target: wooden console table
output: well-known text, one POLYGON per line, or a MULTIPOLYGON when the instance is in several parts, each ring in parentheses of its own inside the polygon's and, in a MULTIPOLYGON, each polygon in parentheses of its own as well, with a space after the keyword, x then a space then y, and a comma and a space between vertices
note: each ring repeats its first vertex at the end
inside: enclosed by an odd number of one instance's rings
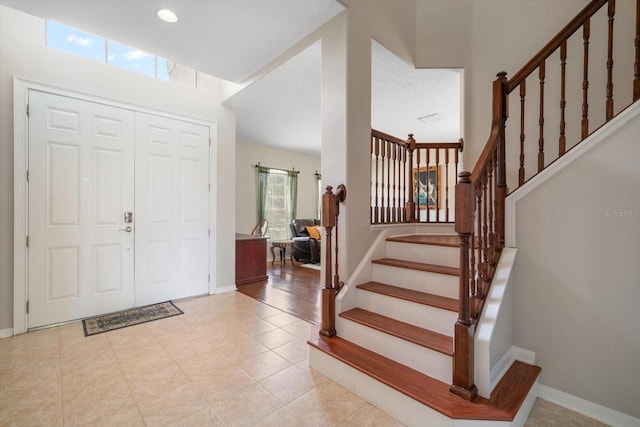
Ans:
POLYGON ((236 249, 235 260, 236 286, 269 279, 266 273, 266 251, 267 237, 242 234, 236 234, 236 249))

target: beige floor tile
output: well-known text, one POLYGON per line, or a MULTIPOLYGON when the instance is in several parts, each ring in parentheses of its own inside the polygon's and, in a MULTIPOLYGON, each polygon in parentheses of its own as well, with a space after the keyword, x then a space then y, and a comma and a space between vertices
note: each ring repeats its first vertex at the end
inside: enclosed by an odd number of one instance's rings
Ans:
POLYGON ((265 318, 265 320, 279 327, 283 327, 300 321, 300 319, 287 313, 279 313, 265 318))
MULTIPOLYGON (((239 293, 230 293, 177 302, 186 314, 85 338, 81 322, 42 330, 0 340, 0 426, 82 426, 89 425, 122 426, 232 426, 327 427, 368 426, 397 427, 401 424, 308 366, 308 336, 309 324, 239 293)), ((526 426, 601 427, 605 425, 540 399, 536 403, 526 426)))
POLYGON ((146 324, 142 324, 120 329, 108 332, 105 334, 112 347, 116 352, 120 350, 141 350, 159 343, 146 324))
POLYGON ((259 425, 262 427, 304 427, 313 425, 306 419, 302 419, 285 406, 270 415, 264 419, 260 421, 259 425))
POLYGON ((282 327, 282 329, 298 337, 307 339, 309 335, 309 330, 312 325, 305 321, 299 320, 295 322, 282 327))
POLYGON ((62 348, 66 346, 76 342, 97 340, 102 339, 107 339, 103 334, 98 334, 87 337, 84 336, 84 330, 81 321, 75 322, 65 325, 59 326, 60 343, 62 348))
POLYGON ((247 320, 241 321, 236 320, 234 328, 235 330, 254 337, 271 331, 277 330, 279 328, 277 326, 265 320, 256 317, 254 320, 246 321, 247 320))
POLYGON ((127 384, 123 378, 114 378, 111 380, 106 380, 98 382, 85 382, 83 388, 74 388, 68 392, 63 393, 63 407, 65 424, 76 425, 85 425, 92 424, 94 420, 101 419, 105 420, 111 415, 115 414, 123 408, 127 408, 135 405, 135 401, 131 393, 127 384))
POLYGON ((348 392, 344 394, 339 386, 327 383, 315 389, 296 400, 287 406, 297 416, 301 418, 307 417, 310 423, 317 425, 338 425, 356 413, 364 403, 360 399, 350 397, 348 392))
POLYGON ((149 399, 138 402, 138 407, 142 416, 146 426, 155 426, 164 425, 176 422, 198 412, 206 410, 209 407, 204 398, 203 390, 195 384, 188 384, 181 387, 171 390, 149 399))
POLYGON ((112 427, 144 427, 145 425, 136 404, 126 406, 122 407, 108 413, 99 411, 89 418, 77 417, 69 417, 65 419, 64 427, 68 427, 77 426, 79 427, 89 425, 93 426, 112 427))
POLYGON ((265 346, 252 338, 241 338, 235 337, 224 343, 219 342, 213 343, 215 347, 227 357, 235 362, 240 363, 244 361, 258 356, 265 353, 269 352, 269 349, 265 346))
POLYGON ((61 335, 61 355, 63 359, 88 358, 107 352, 112 354, 111 346, 105 334, 100 334, 87 337, 83 336, 79 338, 67 334, 63 339, 61 335))
POLYGON ((295 366, 293 366, 260 381, 260 384, 268 391, 285 404, 290 403, 316 388, 319 381, 314 378, 310 373, 295 366))
POLYGON ((260 381, 289 367, 293 365, 292 364, 280 356, 270 351, 268 351, 238 363, 238 366, 251 378, 256 381, 260 381))
POLYGON ((21 355, 25 354, 56 351, 60 352, 60 343, 59 328, 56 327, 32 332, 15 336, 8 339, 6 354, 7 356, 14 355, 21 355))
POLYGON ((116 350, 115 353, 117 359, 124 374, 129 375, 135 373, 140 373, 147 372, 163 368, 175 363, 170 354, 159 344, 155 344, 143 349, 138 348, 130 350, 116 350))
POLYGON ((265 390, 259 385, 254 383, 243 388, 236 390, 233 396, 229 398, 210 403, 212 407, 225 424, 230 427, 237 426, 251 426, 255 425, 261 420, 267 417, 282 407, 282 403, 265 390))
POLYGON ((369 404, 365 404, 352 415, 338 425, 345 427, 403 427, 404 425, 379 409, 369 404))
POLYGON ((309 346, 307 342, 306 338, 299 338, 297 340, 273 349, 275 353, 283 357, 293 364, 297 364, 308 360, 309 356, 309 346))
POLYGON ((214 403, 223 400, 231 400, 237 391, 244 388, 255 384, 255 381, 248 376, 241 369, 234 366, 230 366, 219 370, 210 377, 205 380, 196 381, 197 383, 205 392, 205 398, 210 403, 214 403))
POLYGON ((255 336, 254 339, 268 348, 272 349, 294 341, 298 339, 296 336, 289 333, 281 329, 275 329, 275 330, 259 335, 255 336))
POLYGON ((62 405, 58 396, 48 396, 44 395, 36 398, 21 400, 14 402, 0 401, 0 425, 5 426, 63 426, 62 405))
POLYGON ((44 350, 42 351, 31 351, 27 353, 19 354, 21 353, 6 354, 0 368, 0 384, 4 384, 17 381, 26 381, 32 379, 38 380, 59 381, 60 377, 60 354, 58 350, 44 350))
POLYGON ((203 407, 190 414, 185 417, 179 419, 168 423, 165 427, 204 427, 202 426, 211 427, 225 427, 225 425, 212 408, 203 406, 203 407))
POLYGON ((154 397, 165 392, 188 384, 191 382, 176 363, 169 366, 155 370, 140 372, 135 372, 125 376, 128 385, 136 401, 139 401, 154 397))
POLYGON ((163 343, 164 347, 174 360, 178 362, 197 355, 205 355, 209 357, 216 354, 216 348, 208 341, 197 335, 195 338, 182 340, 182 338, 174 340, 168 343, 163 343))
POLYGON ((64 365, 62 376, 62 389, 63 395, 70 394, 72 395, 81 394, 86 387, 90 384, 100 384, 118 381, 124 381, 125 377, 117 361, 113 360, 106 360, 94 359, 90 362, 75 364, 64 365))

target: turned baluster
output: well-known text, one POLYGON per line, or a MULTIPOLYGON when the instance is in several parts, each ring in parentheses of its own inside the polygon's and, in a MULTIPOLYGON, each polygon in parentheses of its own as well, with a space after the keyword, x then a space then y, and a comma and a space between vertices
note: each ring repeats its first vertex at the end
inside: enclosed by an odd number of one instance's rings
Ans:
POLYGON ((606 64, 607 72, 606 97, 606 120, 607 122, 613 118, 614 107, 613 94, 613 79, 612 75, 614 62, 613 59, 613 33, 615 10, 615 0, 608 0, 608 30, 607 65, 606 64))
POLYGON ((560 107, 560 125, 559 148, 559 156, 562 156, 566 151, 566 141, 565 132, 566 124, 565 119, 566 97, 566 67, 567 47, 567 43, 568 42, 564 41, 561 46, 560 52, 561 66, 561 84, 560 107))

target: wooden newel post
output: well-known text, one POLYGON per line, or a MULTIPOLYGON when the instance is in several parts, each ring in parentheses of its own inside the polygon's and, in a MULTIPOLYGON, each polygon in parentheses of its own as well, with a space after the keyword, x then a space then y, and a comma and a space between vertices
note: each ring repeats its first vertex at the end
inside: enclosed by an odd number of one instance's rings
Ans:
POLYGON ((413 134, 409 134, 407 139, 408 165, 408 187, 407 201, 405 205, 405 222, 416 222, 416 211, 414 183, 413 172, 413 153, 415 149, 416 143, 413 134))
POLYGON ((454 334, 453 383, 450 388, 451 392, 467 400, 473 400, 477 395, 477 389, 474 383, 474 326, 470 314, 469 277, 469 262, 470 238, 474 228, 474 193, 469 172, 460 172, 459 181, 455 189, 456 212, 455 231, 459 234, 460 244, 460 269, 459 292, 459 308, 458 319, 455 325, 454 334))
POLYGON ((507 91, 506 87, 507 81, 505 72, 500 72, 497 77, 498 77, 494 84, 494 117, 500 117, 500 131, 498 147, 497 166, 496 196, 495 194, 496 204, 495 208, 496 216, 495 215, 498 248, 504 247, 505 237, 505 201, 507 193, 506 172, 506 155, 505 132, 505 124, 508 117, 507 91))
MULTIPOLYGON (((344 201, 346 197, 346 188, 341 184, 334 195, 332 186, 327 186, 322 199, 322 225, 325 230, 325 236, 322 246, 325 255, 323 267, 324 269, 324 287, 322 291, 322 314, 320 334, 330 337, 336 335, 335 322, 335 303, 336 295, 339 290, 338 264, 336 255, 335 276, 332 272, 332 232, 334 227, 337 227, 337 218, 339 213, 339 203, 344 201)), ((336 238, 336 251, 338 246, 336 238)), ((336 229, 336 236, 337 238, 337 228, 336 229)))

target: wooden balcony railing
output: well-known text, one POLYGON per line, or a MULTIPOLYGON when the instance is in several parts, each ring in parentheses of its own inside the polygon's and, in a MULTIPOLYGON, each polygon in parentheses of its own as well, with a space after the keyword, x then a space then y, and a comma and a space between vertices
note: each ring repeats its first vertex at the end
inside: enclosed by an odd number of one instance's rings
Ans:
MULTIPOLYGON (((503 71, 493 83, 492 124, 489 139, 472 173, 460 172, 455 197, 455 227, 460 239, 459 315, 455 327, 453 381, 450 391, 467 399, 473 399, 477 392, 474 383, 474 343, 475 323, 482 309, 504 241, 504 205, 510 176, 514 177, 512 184, 514 190, 588 136, 594 130, 611 120, 616 114, 614 103, 614 84, 621 87, 618 111, 640 99, 640 0, 635 0, 635 11, 624 11, 622 17, 636 17, 628 26, 635 27, 635 36, 630 35, 633 31, 622 32, 629 40, 613 39, 616 10, 616 0, 593 0, 517 73, 509 80, 503 71), (581 48, 580 84, 571 88, 567 83, 576 79, 567 78, 570 59, 580 55, 569 55, 568 48, 577 45, 581 48), (510 94, 519 100, 510 104, 520 106, 520 122, 511 136, 506 130, 510 94), (601 39, 597 39, 604 47, 601 57, 591 54, 589 47, 595 36, 592 21, 596 18, 600 19, 599 26, 605 29, 601 39), (592 114, 590 86, 598 82, 604 96, 599 99, 600 113, 592 114), (527 78, 536 78, 538 97, 532 101, 536 108, 527 109, 527 78), (552 132, 546 124, 556 122, 558 149, 550 152, 546 144, 552 132), (549 97, 544 83, 554 76, 557 82, 554 98, 549 97), (614 50, 619 56, 616 60, 629 66, 624 72, 614 73, 614 50), (538 130, 533 144, 528 144, 526 132, 532 129, 538 130), (556 75, 552 71, 552 55, 558 53, 556 75), (517 146, 508 142, 513 139, 519 140, 519 153, 511 153, 517 146), (614 49, 614 40, 620 41, 624 48, 614 49), (626 80, 614 81, 614 76, 626 76, 626 80), (526 154, 532 151, 535 155, 532 162, 526 154), (575 129, 575 137, 569 138, 570 129, 575 129), (549 99, 555 99, 554 104, 547 103, 549 99), (576 34, 580 40, 571 39, 576 34)), ((629 1, 625 6, 634 7, 629 1)))
POLYGON ((454 221, 453 201, 455 184, 460 162, 459 154, 463 148, 463 141, 453 142, 437 142, 421 143, 415 141, 411 133, 406 141, 373 129, 371 135, 371 224, 392 224, 408 222, 433 223, 449 223, 454 221))
POLYGON ((333 187, 327 186, 322 199, 322 225, 325 231, 325 236, 323 240, 322 247, 324 254, 323 266, 325 278, 325 285, 322 291, 321 334, 330 337, 336 335, 335 322, 335 299, 343 284, 340 280, 338 257, 339 253, 338 240, 338 228, 339 204, 344 202, 346 198, 346 187, 341 183, 334 194, 333 187), (335 227, 335 237, 332 232, 335 227), (335 264, 332 263, 335 258, 335 264))

